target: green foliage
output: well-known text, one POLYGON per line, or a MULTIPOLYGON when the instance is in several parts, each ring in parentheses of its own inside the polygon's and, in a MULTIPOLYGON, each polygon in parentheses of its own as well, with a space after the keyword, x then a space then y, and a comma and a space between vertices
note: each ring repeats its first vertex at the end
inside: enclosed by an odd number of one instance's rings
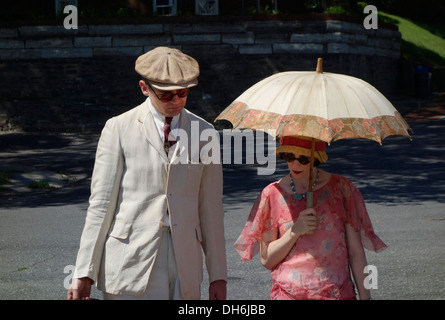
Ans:
POLYGON ((32 181, 29 185, 28 187, 32 189, 50 189, 51 187, 47 181, 32 181))
POLYGON ((9 175, 8 173, 4 171, 0 171, 0 185, 6 184, 9 183, 10 179, 9 175))
POLYGON ((247 9, 247 14, 255 15, 258 14, 277 14, 282 13, 278 10, 273 9, 269 6, 267 5, 263 7, 262 8, 261 6, 259 11, 254 7, 252 6, 247 9))
POLYGON ((379 11, 379 15, 383 21, 397 25, 402 35, 402 53, 407 59, 419 64, 434 66, 445 66, 445 28, 439 24, 422 22, 415 21, 379 11))
POLYGON ((329 7, 323 11, 325 12, 323 13, 340 14, 345 14, 348 12, 343 7, 339 6, 331 6, 333 7, 329 7))

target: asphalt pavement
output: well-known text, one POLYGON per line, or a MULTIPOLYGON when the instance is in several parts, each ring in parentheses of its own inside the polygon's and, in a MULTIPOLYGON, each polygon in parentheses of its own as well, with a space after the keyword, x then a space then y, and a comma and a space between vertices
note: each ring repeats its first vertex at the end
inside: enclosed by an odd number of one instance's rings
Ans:
MULTIPOLYGON (((445 148, 444 144, 445 108, 435 105, 429 113, 426 107, 416 110, 411 100, 397 108, 408 105, 407 118, 414 132, 412 141, 402 137, 388 137, 381 146, 374 142, 362 140, 341 140, 328 147, 329 160, 321 169, 346 176, 358 186, 364 196, 375 231, 389 247, 380 253, 367 252, 368 264, 375 266, 377 276, 372 293, 374 299, 445 299, 445 174, 445 148)), ((38 299, 63 300, 66 295, 66 288, 71 278, 88 203, 90 181, 98 135, 65 135, 8 133, 0 135, 0 174, 7 175, 9 182, 0 186, 0 299, 15 299, 19 300, 38 299)), ((226 246, 229 274, 228 299, 258 300, 269 299, 270 274, 260 263, 258 257, 249 262, 242 262, 232 246, 243 227, 253 203, 263 187, 287 174, 285 163, 277 163, 274 175, 258 175, 258 164, 224 164, 224 193, 226 246)), ((206 299, 208 282, 206 277, 202 286, 202 298, 206 299)), ((93 290, 93 297, 102 298, 98 290, 93 290)), ((243 145, 247 149, 255 146, 243 145)))

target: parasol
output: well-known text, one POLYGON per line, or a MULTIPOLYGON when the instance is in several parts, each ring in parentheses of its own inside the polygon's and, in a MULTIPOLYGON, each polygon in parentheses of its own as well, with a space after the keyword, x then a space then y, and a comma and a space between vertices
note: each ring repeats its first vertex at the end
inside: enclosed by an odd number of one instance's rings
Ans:
MULTIPOLYGON (((227 120, 231 122, 234 128, 246 128, 267 131, 275 136, 302 136, 312 138, 311 167, 311 174, 313 166, 313 150, 316 139, 329 143, 336 140, 348 138, 362 138, 376 141, 381 144, 383 139, 392 135, 400 135, 410 137, 408 130, 412 131, 404 119, 391 103, 378 90, 368 83, 358 78, 341 74, 323 72, 322 59, 319 57, 316 71, 292 71, 277 73, 255 84, 244 92, 221 113, 215 120, 227 120)), ((312 173, 310 176, 308 198, 308 207, 312 207, 312 173)))

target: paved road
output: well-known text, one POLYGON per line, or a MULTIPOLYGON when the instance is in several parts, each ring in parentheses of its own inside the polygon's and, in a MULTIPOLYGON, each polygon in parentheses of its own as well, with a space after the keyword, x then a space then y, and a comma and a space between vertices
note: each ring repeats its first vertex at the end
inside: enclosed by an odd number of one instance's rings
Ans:
MULTIPOLYGON (((329 160, 322 169, 344 175, 352 180, 362 191, 376 232, 390 247, 380 254, 367 252, 368 263, 376 266, 378 273, 378 288, 372 291, 374 299, 445 299, 445 250, 445 147, 443 143, 444 120, 411 122, 415 134, 412 142, 404 138, 388 138, 381 147, 374 142, 354 140, 334 142, 328 149, 329 160)), ((0 171, 10 172, 13 189, 0 191, 0 299, 65 299, 64 283, 70 279, 87 207, 90 177, 92 169, 97 136, 0 134, 0 171), (53 188, 48 190, 32 190, 27 187, 27 183, 45 178, 53 188)), ((286 174, 285 163, 278 163, 275 174, 270 176, 257 176, 257 165, 224 165, 225 184, 224 195, 227 256, 229 269, 228 298, 233 299, 269 299, 270 274, 256 258, 250 262, 242 262, 232 247, 244 224, 252 204, 263 187, 286 174)), ((206 279, 203 285, 203 298, 207 296, 206 279)), ((94 290, 93 296, 100 298, 100 294, 94 290)))

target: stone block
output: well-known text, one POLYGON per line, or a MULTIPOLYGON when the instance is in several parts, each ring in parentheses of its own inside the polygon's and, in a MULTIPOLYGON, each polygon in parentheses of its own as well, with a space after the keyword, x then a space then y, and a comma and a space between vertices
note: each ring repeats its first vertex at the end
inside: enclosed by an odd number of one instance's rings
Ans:
POLYGON ((294 32, 302 27, 302 21, 288 20, 290 21, 246 21, 245 23, 247 31, 253 31, 257 34, 264 32, 270 32, 270 30, 274 30, 276 33, 289 32, 294 32))
POLYGON ((338 31, 348 33, 363 33, 365 29, 363 25, 363 24, 354 23, 345 21, 332 20, 328 20, 327 22, 326 20, 326 30, 329 32, 333 32, 338 31))
POLYGON ((376 48, 375 49, 375 55, 379 56, 388 57, 396 59, 400 57, 400 51, 396 51, 388 49, 378 47, 376 48))
POLYGON ((242 54, 272 54, 272 46, 267 44, 256 44, 252 45, 240 45, 239 49, 239 53, 242 54))
POLYGON ((92 36, 94 37, 75 37, 74 40, 74 47, 111 47, 112 37, 96 37, 92 36))
POLYGON ((113 47, 109 48, 94 48, 93 51, 93 55, 96 56, 138 56, 142 54, 143 54, 143 48, 141 47, 113 47))
POLYGON ((226 34, 222 34, 222 43, 228 43, 233 45, 246 44, 254 44, 255 40, 255 37, 253 32, 248 32, 246 33, 226 34))
POLYGON ((34 39, 29 39, 25 40, 25 47, 28 48, 66 48, 73 47, 73 39, 70 37, 61 37, 60 38, 56 38, 34 39))
POLYGON ((173 23, 171 24, 165 24, 164 27, 164 33, 169 34, 182 34, 193 33, 193 24, 189 23, 173 23))
POLYGON ((22 40, 10 39, 0 39, 0 49, 19 49, 24 48, 24 43, 22 40))
POLYGON ((89 35, 113 35, 134 34, 139 34, 143 35, 152 34, 159 34, 163 33, 163 24, 143 24, 139 25, 93 25, 89 26, 89 35))
POLYGON ((389 39, 378 39, 378 47, 384 49, 392 49, 393 47, 393 41, 389 39))
POLYGON ((342 39, 342 33, 338 32, 334 32, 332 33, 295 33, 291 35, 290 40, 291 43, 319 43, 336 42, 340 42, 342 39))
POLYGON ((16 38, 18 35, 18 29, 16 28, 0 28, 0 38, 16 38))
POLYGON ((326 29, 326 21, 316 20, 300 20, 298 26, 294 28, 292 28, 292 33, 324 33, 328 32, 326 29))
MULTIPOLYGON (((221 57, 222 60, 228 59, 232 54, 237 54, 237 51, 233 45, 227 44, 200 44, 196 45, 182 45, 182 51, 187 54, 193 57, 202 57, 199 59, 197 59, 200 64, 207 60, 211 61, 212 66, 215 61, 215 57, 221 57)), ((217 58, 218 61, 221 58, 217 58)))
POLYGON ((327 53, 330 54, 342 53, 343 54, 348 54, 350 50, 350 48, 349 44, 343 43, 328 43, 327 49, 327 53))
POLYGON ((148 46, 152 45, 157 46, 169 46, 172 42, 171 36, 167 35, 155 35, 153 36, 130 36, 124 37, 120 36, 116 37, 113 37, 112 44, 113 47, 127 47, 144 46, 148 46))
POLYGON ((88 33, 88 27, 83 25, 79 25, 78 29, 65 29, 62 23, 61 25, 51 26, 24 26, 17 28, 21 36, 30 37, 52 36, 61 35, 82 35, 88 33))
POLYGON ((8 60, 35 59, 40 59, 41 57, 41 51, 37 49, 0 49, 0 60, 8 60))
MULTIPOLYGON (((157 45, 148 45, 143 47, 143 53, 145 53, 154 49, 159 46, 157 45)), ((178 45, 168 45, 169 48, 174 48, 180 50, 184 52, 183 47, 184 46, 178 45)))
POLYGON ((246 32, 246 27, 244 22, 214 22, 210 23, 191 24, 192 28, 191 32, 194 33, 237 33, 246 32))
POLYGON ((342 31, 341 36, 341 41, 346 43, 353 44, 366 44, 368 39, 368 37, 366 34, 360 33, 353 33, 355 34, 347 33, 343 33, 342 31))
POLYGON ((91 48, 49 48, 47 49, 41 49, 41 57, 44 59, 56 59, 77 58, 90 58, 93 56, 91 48))
POLYGON ((350 54, 363 55, 367 55, 371 56, 375 54, 375 48, 373 47, 361 45, 356 45, 358 46, 350 46, 349 51, 350 54))
POLYGON ((324 47, 322 44, 312 43, 299 44, 295 43, 278 43, 273 45, 273 52, 276 53, 323 53, 324 49, 324 47))
POLYGON ((289 36, 289 34, 285 32, 280 33, 262 32, 257 32, 255 35, 255 44, 268 44, 270 45, 274 43, 283 43, 288 42, 289 36))
POLYGON ((212 44, 221 43, 221 35, 219 34, 186 34, 182 35, 173 35, 173 43, 176 44, 212 44))

